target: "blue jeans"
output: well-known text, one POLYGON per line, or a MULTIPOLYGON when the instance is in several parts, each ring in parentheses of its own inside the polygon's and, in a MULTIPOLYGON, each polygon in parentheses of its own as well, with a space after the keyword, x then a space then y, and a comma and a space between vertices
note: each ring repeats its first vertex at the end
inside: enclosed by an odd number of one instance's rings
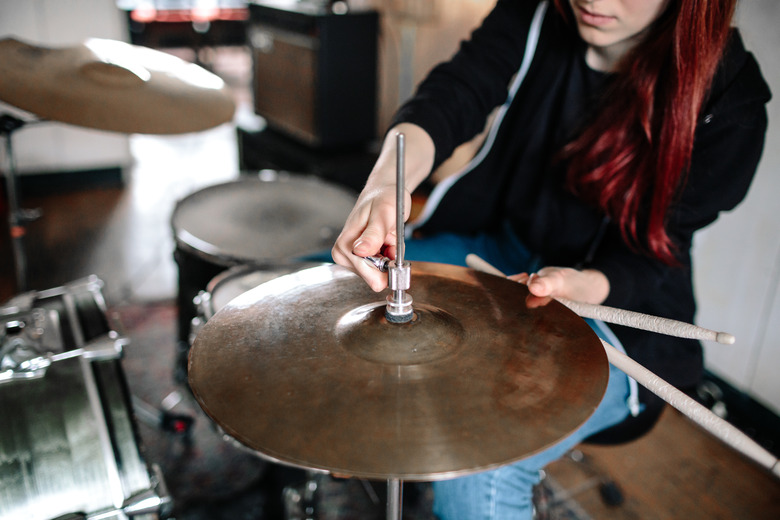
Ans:
MULTIPOLYGON (((610 365, 608 386, 604 397, 594 413, 579 429, 553 446, 520 461, 500 468, 450 480, 434 482, 434 513, 442 520, 500 520, 529 519, 533 518, 532 487, 539 482, 541 469, 562 456, 570 449, 589 436, 624 420, 630 414, 627 402, 631 392, 627 375, 610 365)), ((470 253, 476 254, 506 274, 535 271, 542 266, 541 258, 530 253, 508 227, 492 235, 486 234, 470 237, 453 234, 442 234, 420 240, 412 239, 405 242, 405 258, 410 261, 436 262, 464 266, 466 255, 470 253)), ((604 323, 586 320, 598 335, 618 348, 622 349, 604 323)))

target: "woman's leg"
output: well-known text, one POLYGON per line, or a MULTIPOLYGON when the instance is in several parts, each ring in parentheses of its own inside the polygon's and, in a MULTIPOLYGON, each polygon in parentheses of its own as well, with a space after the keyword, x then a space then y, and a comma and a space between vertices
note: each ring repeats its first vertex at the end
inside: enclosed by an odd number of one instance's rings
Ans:
MULTIPOLYGON (((531 254, 507 227, 492 234, 485 234, 472 237, 449 233, 443 233, 421 239, 406 239, 405 244, 405 259, 412 262, 417 261, 441 263, 462 266, 466 266, 466 255, 476 254, 506 274, 515 274, 524 270, 531 272, 541 267, 538 257, 531 254)), ((300 257, 296 260, 307 262, 333 262, 330 249, 317 252, 300 257)))

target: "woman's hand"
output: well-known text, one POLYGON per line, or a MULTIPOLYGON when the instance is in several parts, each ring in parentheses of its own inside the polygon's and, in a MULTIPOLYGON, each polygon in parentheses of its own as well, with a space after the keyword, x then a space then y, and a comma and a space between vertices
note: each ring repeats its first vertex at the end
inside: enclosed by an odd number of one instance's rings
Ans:
POLYGON ((363 257, 381 255, 395 259, 396 239, 396 136, 399 132, 405 135, 405 182, 404 221, 408 219, 411 209, 411 193, 429 174, 433 164, 435 149, 432 141, 426 132, 416 125, 403 123, 388 132, 378 159, 356 204, 346 221, 345 225, 332 250, 333 261, 350 269, 363 278, 374 291, 380 291, 387 287, 387 276, 365 262, 363 257))
POLYGON ((600 304, 605 301, 609 293, 610 287, 608 279, 602 272, 593 269, 577 270, 572 268, 552 267, 545 267, 533 274, 521 273, 509 276, 508 278, 527 285, 532 296, 541 300, 529 300, 528 304, 532 306, 534 302, 539 303, 548 298, 562 298, 592 304, 600 304))
MULTIPOLYGON (((369 256, 386 256, 394 259, 397 240, 396 235, 396 188, 393 184, 364 190, 361 194, 332 250, 332 255, 335 262, 354 271, 363 278, 374 291, 380 291, 387 287, 387 276, 365 262, 363 258, 369 256)), ((406 191, 404 206, 405 210, 404 221, 408 217, 411 205, 411 195, 406 191)))

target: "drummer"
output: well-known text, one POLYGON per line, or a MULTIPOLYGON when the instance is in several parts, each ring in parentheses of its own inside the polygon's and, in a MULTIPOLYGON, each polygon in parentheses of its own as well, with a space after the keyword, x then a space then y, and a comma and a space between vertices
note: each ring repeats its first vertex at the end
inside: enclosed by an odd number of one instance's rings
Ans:
MULTIPOLYGON (((468 252, 477 254, 528 287, 535 297, 560 297, 692 322, 695 310, 690 255, 693 233, 742 201, 751 182, 763 149, 770 92, 753 57, 744 47, 738 31, 730 26, 737 0, 556 0, 552 2, 498 0, 497 5, 451 60, 433 69, 413 97, 397 112, 378 159, 332 251, 333 260, 357 272, 376 292, 386 288, 386 277, 361 258, 372 255, 394 256, 396 132, 406 134, 406 198, 461 145, 481 132, 492 112, 492 126, 477 157, 461 172, 434 188, 413 239, 406 240, 406 259, 463 265, 468 252)), ((617 424, 639 423, 633 435, 646 431, 659 416, 663 402, 640 391, 642 413, 631 419, 627 400, 629 385, 626 376, 613 367, 604 401, 585 425, 561 443, 512 465, 466 477, 434 483, 434 512, 442 519, 498 519, 531 518, 532 486, 538 482, 540 469, 580 441, 617 424)), ((693 388, 703 373, 702 349, 698 342, 596 323, 597 331, 655 373, 679 388, 693 388)))

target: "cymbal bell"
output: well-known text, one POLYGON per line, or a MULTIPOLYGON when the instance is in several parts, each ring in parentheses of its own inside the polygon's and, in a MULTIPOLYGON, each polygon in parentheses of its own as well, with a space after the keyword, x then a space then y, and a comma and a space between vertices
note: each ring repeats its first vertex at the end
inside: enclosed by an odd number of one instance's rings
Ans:
POLYGON ((384 317, 384 298, 367 287, 363 280, 341 266, 325 265, 282 276, 246 292, 218 311, 197 334, 190 352, 188 381, 202 409, 229 435, 263 457, 294 466, 371 479, 439 480, 493 468, 521 459, 560 440, 581 425, 594 412, 606 389, 608 365, 603 347, 587 323, 555 301, 544 307, 530 308, 524 304, 528 291, 523 285, 466 268, 413 262, 410 293, 415 298, 414 319, 406 324, 389 323, 384 317))
POLYGON ((79 45, 60 48, 47 48, 29 44, 12 38, 0 39, 0 100, 45 119, 96 129, 125 133, 176 134, 204 130, 232 120, 235 109, 235 103, 222 79, 197 65, 186 62, 170 54, 113 40, 89 39, 79 45))

